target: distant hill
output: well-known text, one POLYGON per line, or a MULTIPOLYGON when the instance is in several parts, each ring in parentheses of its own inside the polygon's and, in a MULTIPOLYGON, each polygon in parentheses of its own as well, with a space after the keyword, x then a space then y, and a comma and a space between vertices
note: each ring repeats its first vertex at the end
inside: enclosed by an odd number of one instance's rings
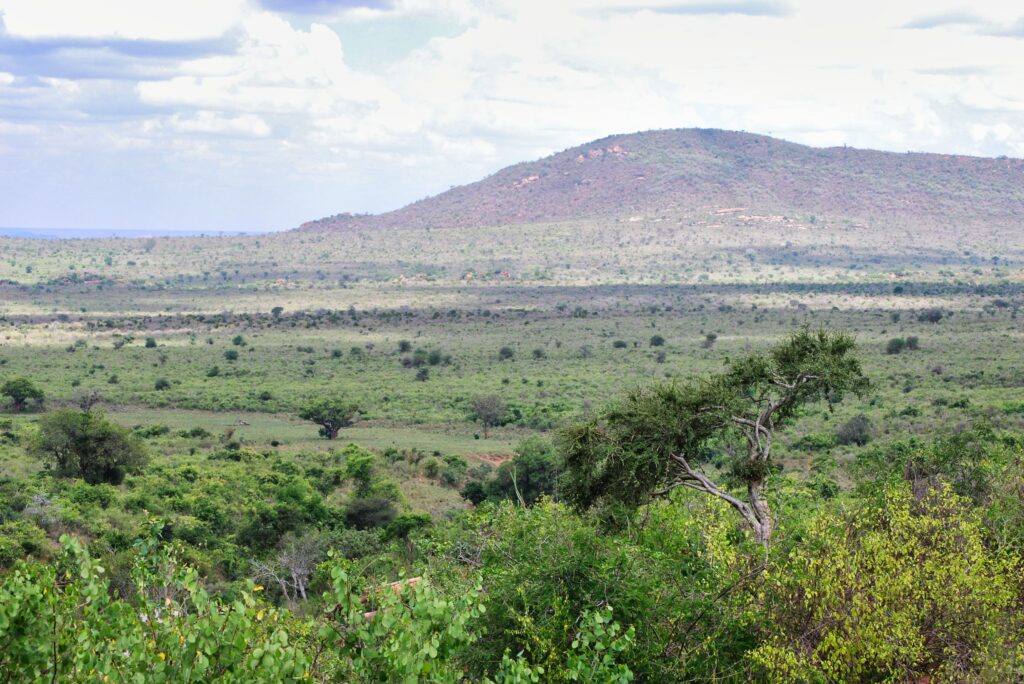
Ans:
POLYGON ((362 216, 338 215, 303 224, 302 229, 325 230, 352 227, 463 227, 552 222, 591 218, 625 220, 671 214, 720 211, 735 208, 801 216, 820 215, 904 226, 964 224, 1024 225, 1024 160, 917 153, 892 153, 843 147, 815 148, 754 134, 708 129, 679 129, 615 135, 537 160, 510 166, 478 182, 462 186, 384 214, 362 216))

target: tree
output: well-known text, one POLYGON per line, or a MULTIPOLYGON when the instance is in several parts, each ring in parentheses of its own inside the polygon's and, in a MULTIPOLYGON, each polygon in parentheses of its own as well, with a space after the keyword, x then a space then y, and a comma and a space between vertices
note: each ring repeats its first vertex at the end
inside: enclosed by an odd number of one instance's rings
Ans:
POLYGON ((775 432, 794 421, 802 407, 819 400, 838 401, 847 390, 861 395, 871 386, 862 373, 851 335, 803 328, 769 351, 728 363, 723 373, 686 384, 662 384, 633 391, 622 401, 595 418, 562 431, 559 438, 565 469, 560 488, 566 500, 581 510, 602 503, 619 503, 633 508, 679 487, 688 487, 725 501, 740 514, 758 541, 767 547, 776 523, 763 490, 772 468, 772 448, 775 432), (717 454, 726 462, 726 474, 746 488, 746 495, 736 494, 711 479, 699 466, 717 454))
POLYGON ((483 427, 484 437, 486 439, 488 435, 488 428, 500 425, 506 413, 507 408, 503 400, 497 395, 490 394, 476 397, 471 402, 471 409, 475 419, 480 421, 483 427))
POLYGON ((354 403, 347 402, 339 398, 327 398, 311 401, 302 408, 299 414, 300 418, 314 422, 320 426, 319 434, 329 440, 335 439, 342 428, 351 426, 361 413, 359 406, 354 403))
POLYGON ((5 396, 9 397, 16 412, 24 411, 27 408, 30 401, 35 403, 41 407, 45 397, 44 392, 29 380, 23 377, 7 380, 0 388, 0 396, 5 396))
POLYGON ((88 411, 60 410, 45 415, 39 422, 39 429, 30 450, 43 460, 58 476, 71 477, 80 477, 91 484, 103 483, 120 484, 126 473, 139 471, 149 459, 142 442, 127 430, 107 420, 102 414, 88 411))

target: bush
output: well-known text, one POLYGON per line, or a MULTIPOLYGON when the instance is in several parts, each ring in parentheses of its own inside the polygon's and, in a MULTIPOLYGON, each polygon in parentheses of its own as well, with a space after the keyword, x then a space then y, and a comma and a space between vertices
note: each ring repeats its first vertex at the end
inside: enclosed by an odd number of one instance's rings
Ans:
POLYGON ((171 387, 171 383, 165 378, 158 378, 154 384, 155 390, 160 391, 168 389, 171 387))
POLYGON ((885 350, 888 355, 895 355, 902 352, 906 344, 904 338, 893 338, 888 341, 885 350))
POLYGON ((936 490, 918 504, 906 485, 888 487, 879 503, 846 516, 825 513, 813 523, 803 543, 787 555, 784 572, 772 573, 768 587, 767 618, 768 639, 752 653, 752 660, 762 671, 756 679, 774 681, 1013 681, 1024 664, 1019 646, 1024 638, 1017 569, 1021 560, 990 551, 985 544, 985 532, 978 518, 965 507, 965 502, 946 489, 936 490))
POLYGON ((519 443, 512 461, 501 464, 496 471, 495 478, 486 485, 487 497, 496 500, 506 499, 515 501, 521 496, 524 504, 531 505, 542 496, 554 496, 559 470, 558 459, 550 442, 539 437, 532 437, 519 443))
POLYGON ((30 450, 60 477, 80 477, 92 484, 104 482, 120 485, 126 473, 140 471, 147 461, 148 457, 142 443, 127 430, 109 421, 100 414, 86 411, 60 410, 45 415, 39 422, 39 431, 30 450))
POLYGON ((230 362, 236 361, 239 357, 238 350, 226 350, 223 355, 226 360, 230 362))
POLYGON ((28 556, 40 557, 46 554, 47 538, 44 531, 28 520, 17 520, 0 524, 0 569, 10 567, 15 562, 28 556))
POLYGON ((158 345, 154 337, 147 337, 145 340, 145 348, 154 348, 158 345))
POLYGON ((837 430, 836 435, 836 442, 841 445, 848 445, 855 444, 859 446, 864 446, 871 440, 873 431, 873 426, 870 420, 866 415, 860 414, 843 423, 837 430))
POLYGON ((650 338, 649 343, 650 347, 662 347, 665 343, 665 338, 660 335, 655 335, 650 338))
POLYGON ((499 349, 498 356, 498 360, 511 360, 514 358, 515 354, 514 350, 508 346, 504 346, 499 349))

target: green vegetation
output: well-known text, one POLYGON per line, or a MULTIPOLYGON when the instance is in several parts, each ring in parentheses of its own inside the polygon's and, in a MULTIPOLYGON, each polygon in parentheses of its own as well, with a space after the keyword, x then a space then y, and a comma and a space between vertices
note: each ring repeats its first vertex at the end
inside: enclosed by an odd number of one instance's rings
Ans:
POLYGON ((1024 676, 1024 584, 1024 370, 1018 237, 991 245, 948 226, 930 233, 934 250, 909 249, 883 224, 857 228, 840 218, 665 210, 637 221, 610 219, 478 228, 364 228, 353 218, 343 240, 323 230, 262 237, 0 243, 0 681, 593 681, 1015 681, 1024 676))
POLYGON ((320 426, 320 435, 331 441, 336 438, 341 429, 351 426, 360 412, 358 405, 338 399, 321 399, 312 401, 304 406, 300 412, 299 417, 314 422, 320 426))

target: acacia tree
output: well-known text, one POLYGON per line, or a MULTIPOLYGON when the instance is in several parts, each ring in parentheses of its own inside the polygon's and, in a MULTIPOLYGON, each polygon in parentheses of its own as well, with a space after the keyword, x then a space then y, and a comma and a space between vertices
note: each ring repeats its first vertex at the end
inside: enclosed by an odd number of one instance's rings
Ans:
POLYGON ((326 398, 310 401, 300 410, 299 417, 314 422, 320 426, 319 434, 329 440, 335 439, 341 429, 352 425, 361 412, 360 407, 354 403, 347 402, 339 398, 326 398))
POLYGON ((801 408, 822 399, 830 406, 847 392, 862 394, 871 386, 862 373, 853 338, 847 334, 802 329, 768 352, 729 362, 722 373, 690 383, 663 384, 631 392, 623 401, 595 418, 562 431, 558 441, 566 464, 560 487, 565 499, 581 510, 605 502, 635 507, 679 487, 687 487, 727 501, 742 517, 758 541, 767 547, 776 523, 763 489, 772 468, 772 450, 775 432, 793 422, 801 408), (701 467, 716 455, 724 455, 727 464, 715 482, 701 467), (730 480, 747 491, 743 495, 721 483, 730 480))

